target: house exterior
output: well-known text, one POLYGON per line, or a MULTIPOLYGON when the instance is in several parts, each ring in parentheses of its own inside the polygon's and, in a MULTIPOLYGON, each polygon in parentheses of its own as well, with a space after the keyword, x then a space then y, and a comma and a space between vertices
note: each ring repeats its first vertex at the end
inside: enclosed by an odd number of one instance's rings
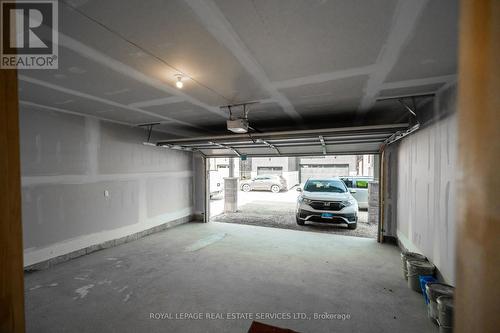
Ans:
POLYGON ((371 155, 329 155, 331 156, 308 157, 257 157, 249 159, 240 162, 241 178, 244 179, 252 178, 258 175, 265 174, 275 174, 282 175, 287 181, 289 187, 304 182, 309 178, 314 177, 353 176, 361 175, 366 176, 373 176, 373 169, 374 157, 371 155))
POLYGON ((290 188, 295 185, 299 184, 299 178, 298 157, 256 157, 251 159, 251 178, 252 178, 258 175, 268 174, 279 175, 283 176, 287 181, 288 187, 290 188))

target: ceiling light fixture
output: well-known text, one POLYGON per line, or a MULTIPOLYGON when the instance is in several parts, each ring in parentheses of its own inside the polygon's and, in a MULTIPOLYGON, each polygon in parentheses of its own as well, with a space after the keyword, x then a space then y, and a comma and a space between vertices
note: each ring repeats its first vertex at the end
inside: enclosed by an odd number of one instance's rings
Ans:
POLYGON ((175 77, 177 78, 176 85, 177 88, 181 89, 183 88, 183 84, 182 79, 183 81, 183 75, 181 74, 176 74, 175 77))

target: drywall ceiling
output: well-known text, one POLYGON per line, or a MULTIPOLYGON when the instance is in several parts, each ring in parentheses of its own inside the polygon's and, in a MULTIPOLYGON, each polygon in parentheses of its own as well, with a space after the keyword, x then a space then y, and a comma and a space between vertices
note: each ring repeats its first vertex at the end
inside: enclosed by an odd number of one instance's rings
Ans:
POLYGON ((223 105, 252 101, 260 101, 250 107, 249 119, 252 126, 260 131, 304 130, 330 127, 388 124, 409 120, 409 113, 396 101, 377 101, 383 97, 434 93, 442 86, 456 79, 456 61, 458 8, 455 0, 430 1, 398 0, 365 1, 317 0, 203 0, 136 1, 130 0, 66 0, 59 3, 59 70, 21 70, 19 74, 21 106, 42 111, 77 113, 133 126, 159 121, 157 128, 165 139, 172 138, 227 134, 225 124, 228 114, 223 105), (176 88, 174 74, 182 73, 187 77, 181 90, 176 88))

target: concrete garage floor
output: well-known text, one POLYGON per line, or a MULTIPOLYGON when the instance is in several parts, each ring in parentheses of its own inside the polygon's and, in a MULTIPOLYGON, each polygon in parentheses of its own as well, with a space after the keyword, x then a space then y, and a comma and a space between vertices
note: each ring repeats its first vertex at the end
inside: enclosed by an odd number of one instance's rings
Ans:
POLYGON ((253 319, 232 319, 239 315, 248 317, 291 316, 295 313, 304 313, 307 319, 260 319, 263 322, 304 332, 437 332, 437 328, 428 320, 422 296, 410 290, 402 277, 398 249, 390 245, 382 245, 371 239, 212 222, 207 224, 190 223, 125 244, 75 259, 46 270, 25 274, 27 332, 247 332, 253 319), (314 313, 344 314, 344 319, 314 319, 314 313), (182 319, 186 314, 203 313, 202 319, 182 319), (218 319, 207 319, 207 312, 218 319))
POLYGON ((368 213, 365 209, 358 212, 358 227, 354 230, 349 230, 345 224, 332 224, 307 222, 305 226, 296 225, 295 216, 296 201, 299 194, 294 187, 286 192, 275 193, 264 191, 238 192, 238 212, 232 213, 223 213, 223 209, 224 199, 211 200, 210 205, 211 221, 230 223, 289 229, 307 231, 330 233, 369 238, 377 238, 378 225, 368 223, 368 213))

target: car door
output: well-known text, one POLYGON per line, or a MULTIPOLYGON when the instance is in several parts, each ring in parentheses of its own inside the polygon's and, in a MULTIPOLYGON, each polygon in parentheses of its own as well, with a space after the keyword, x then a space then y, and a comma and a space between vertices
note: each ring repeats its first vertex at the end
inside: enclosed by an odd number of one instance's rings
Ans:
POLYGON ((252 190, 261 190, 263 187, 263 183, 264 177, 260 176, 258 176, 252 180, 251 185, 252 190))
POLYGON ((270 190, 272 180, 270 176, 264 176, 261 183, 261 190, 270 190))
POLYGON ((369 179, 355 179, 354 182, 354 187, 357 193, 353 194, 354 197, 358 202, 359 207, 364 209, 369 207, 368 206, 368 185, 369 179))
POLYGON ((261 180, 259 183, 259 190, 269 190, 271 186, 271 181, 272 183, 271 177, 267 176, 263 176, 262 175, 261 180))

